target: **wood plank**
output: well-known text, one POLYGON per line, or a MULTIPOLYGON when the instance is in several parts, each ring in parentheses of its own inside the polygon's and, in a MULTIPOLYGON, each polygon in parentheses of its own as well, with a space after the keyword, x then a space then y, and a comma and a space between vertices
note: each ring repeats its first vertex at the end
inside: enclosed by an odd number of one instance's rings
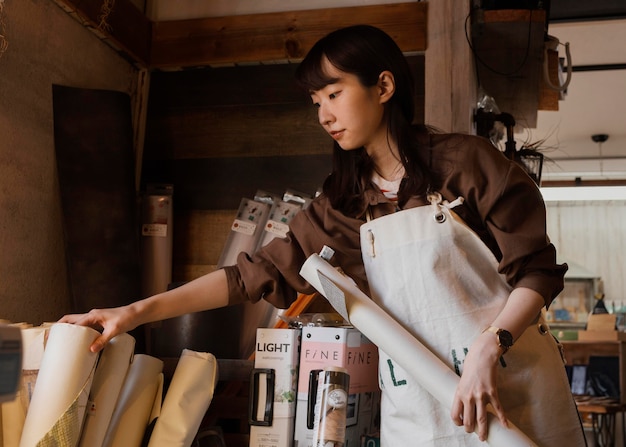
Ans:
POLYGON ((158 22, 153 24, 151 63, 153 68, 187 67, 244 62, 283 61, 294 61, 301 60, 314 43, 329 32, 338 28, 354 24, 367 23, 379 27, 388 32, 404 52, 420 52, 426 50, 427 2, 405 3, 258 14, 158 22))
POLYGON ((179 159, 202 158, 325 154, 331 154, 332 141, 317 122, 316 111, 312 107, 303 105, 284 104, 282 105, 254 106, 231 108, 213 108, 202 110, 177 110, 158 118, 153 116, 149 124, 146 146, 150 148, 150 153, 145 155, 146 159, 172 152, 173 158, 179 159))
POLYGON ((465 35, 465 22, 470 6, 469 1, 461 4, 454 0, 440 0, 429 5, 428 49, 425 53, 425 91, 424 102, 426 115, 422 122, 444 131, 453 132, 472 133, 474 126, 473 117, 476 101, 476 81, 474 63, 465 35))
POLYGON ((101 0, 53 0, 69 13, 75 14, 101 36, 111 40, 112 45, 145 68, 149 65, 150 50, 152 31, 152 23, 130 0, 115 0, 110 10, 105 10, 105 3, 101 0))
POLYGON ((272 64, 265 65, 222 67, 217 68, 207 67, 177 71, 153 71, 150 81, 150 102, 149 106, 151 110, 170 109, 201 109, 209 107, 221 107, 293 103, 311 105, 309 94, 298 87, 295 82, 296 64, 272 64))
MULTIPOLYGON (((264 66, 244 66, 200 69, 171 72, 156 72, 152 75, 144 154, 145 160, 196 158, 290 156, 331 154, 332 141, 319 124, 315 109, 311 104, 309 96, 296 87, 294 81, 294 64, 275 64, 264 66)), ((415 82, 415 116, 417 122, 424 122, 424 57, 417 55, 407 57, 415 82)))

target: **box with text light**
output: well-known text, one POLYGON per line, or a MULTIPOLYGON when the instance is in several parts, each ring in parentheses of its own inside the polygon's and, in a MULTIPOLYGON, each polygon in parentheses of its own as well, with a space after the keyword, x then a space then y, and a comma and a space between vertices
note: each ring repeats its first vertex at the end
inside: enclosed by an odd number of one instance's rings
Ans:
POLYGON ((300 339, 301 329, 258 328, 256 337, 255 364, 251 379, 249 418, 250 428, 250 447, 293 447, 296 401, 300 339))

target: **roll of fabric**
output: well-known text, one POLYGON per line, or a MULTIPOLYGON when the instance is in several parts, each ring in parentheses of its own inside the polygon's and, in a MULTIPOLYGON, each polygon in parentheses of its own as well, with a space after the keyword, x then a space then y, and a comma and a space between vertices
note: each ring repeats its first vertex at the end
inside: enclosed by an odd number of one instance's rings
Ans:
POLYGON ((98 354, 90 352, 89 347, 99 333, 91 328, 69 324, 58 323, 51 326, 45 348, 35 387, 27 413, 19 446, 24 447, 42 447, 63 445, 74 446, 78 444, 88 398, 94 375, 98 354))
POLYGON ((136 340, 128 334, 120 334, 112 339, 106 346, 102 352, 96 368, 95 374, 89 397, 88 406, 79 445, 83 447, 98 447, 102 446, 110 421, 132 360, 136 340))
POLYGON ((182 353, 165 397, 161 413, 156 423, 149 442, 148 447, 189 447, 192 443, 204 416, 211 403, 218 378, 217 360, 213 354, 193 351, 185 349, 182 353))
MULTIPOLYGON (((451 408, 459 377, 433 353, 359 289, 351 279, 341 273, 318 255, 314 254, 308 258, 299 273, 324 296, 326 297, 335 310, 373 342, 398 364, 406 370, 446 408, 451 408)), ((537 445, 509 421, 508 429, 500 424, 495 415, 489 413, 489 430, 487 442, 492 446, 501 447, 529 447, 537 445)))
POLYGON ((163 384, 163 361, 154 357, 143 354, 136 354, 129 368, 104 439, 103 447, 140 447, 155 404, 155 398, 159 395, 159 391, 163 384))

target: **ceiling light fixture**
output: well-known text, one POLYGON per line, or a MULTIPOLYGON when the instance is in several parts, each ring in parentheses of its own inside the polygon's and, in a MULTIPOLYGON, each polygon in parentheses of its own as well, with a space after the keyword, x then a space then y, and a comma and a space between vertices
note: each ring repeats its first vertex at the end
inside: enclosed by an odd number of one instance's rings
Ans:
POLYGON ((591 137, 594 142, 598 143, 602 143, 608 140, 609 136, 608 134, 593 134, 591 137))
POLYGON ((603 176, 603 163, 602 144, 608 140, 609 136, 608 134, 592 134, 591 137, 592 141, 598 144, 598 149, 599 153, 598 153, 600 168, 600 175, 603 176))

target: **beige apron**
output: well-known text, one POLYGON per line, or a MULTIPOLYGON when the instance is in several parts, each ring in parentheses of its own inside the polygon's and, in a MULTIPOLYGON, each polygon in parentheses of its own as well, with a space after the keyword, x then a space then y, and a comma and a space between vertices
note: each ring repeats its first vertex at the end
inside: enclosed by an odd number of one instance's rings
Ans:
MULTIPOLYGON (((494 256, 473 231, 451 210, 455 204, 441 204, 441 197, 436 194, 431 197, 431 205, 405 210, 369 221, 361 226, 361 247, 372 299, 403 325, 457 373, 461 373, 464 359, 475 337, 491 324, 504 305, 511 289, 497 270, 497 262, 494 256)), ((531 325, 503 357, 504 365, 498 367, 498 391, 507 417, 540 447, 566 446, 575 447, 586 445, 578 414, 571 393, 559 347, 544 321, 540 320, 531 325)), ((441 447, 484 446, 476 434, 469 434, 452 422, 449 412, 381 350, 379 366, 382 393, 381 412, 381 446, 387 447, 436 446, 441 447)))

